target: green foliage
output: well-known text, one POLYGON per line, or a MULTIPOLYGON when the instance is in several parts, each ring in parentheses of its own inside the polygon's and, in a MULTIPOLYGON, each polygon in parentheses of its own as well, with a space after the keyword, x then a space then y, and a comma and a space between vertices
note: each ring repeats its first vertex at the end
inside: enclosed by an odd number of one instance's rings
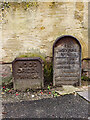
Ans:
POLYGON ((6 92, 7 92, 11 89, 8 88, 6 88, 6 92))
POLYGON ((2 90, 2 91, 7 92, 11 91, 10 90, 9 88, 5 88, 3 89, 2 90))
POLYGON ((53 95, 56 97, 59 95, 56 93, 53 95))
POLYGON ((55 94, 55 90, 51 92, 53 93, 52 94, 54 95, 55 94))
POLYGON ((50 86, 48 84, 48 88, 50 91, 50 86))
POLYGON ((88 81, 90 81, 90 78, 85 75, 84 74, 81 78, 81 80, 88 81))
POLYGON ((52 90, 53 97, 57 97, 58 95, 55 90, 53 92, 52 90))
POLYGON ((52 84, 53 76, 53 69, 52 62, 47 63, 49 62, 45 62, 44 67, 44 74, 45 84, 50 84, 50 81, 52 84))

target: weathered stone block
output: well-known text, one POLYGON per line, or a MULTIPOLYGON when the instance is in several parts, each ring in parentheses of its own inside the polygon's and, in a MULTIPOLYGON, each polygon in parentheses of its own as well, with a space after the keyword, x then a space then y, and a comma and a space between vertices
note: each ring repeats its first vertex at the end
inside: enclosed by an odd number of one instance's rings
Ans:
POLYGON ((41 59, 39 58, 17 58, 13 61, 12 65, 13 71, 14 83, 13 81, 14 87, 14 89, 24 90, 28 88, 33 89, 38 89, 42 87, 43 87, 43 63, 41 59))
POLYGON ((84 58, 82 61, 82 74, 85 75, 90 78, 90 58, 84 58))
POLYGON ((0 86, 2 84, 6 85, 10 83, 12 78, 12 73, 10 65, 4 64, 0 64, 0 86))
POLYGON ((73 85, 80 85, 81 81, 80 82, 81 76, 81 46, 78 40, 75 38, 71 36, 63 36, 59 38, 55 41, 55 42, 53 46, 53 85, 66 85, 64 84, 73 85))

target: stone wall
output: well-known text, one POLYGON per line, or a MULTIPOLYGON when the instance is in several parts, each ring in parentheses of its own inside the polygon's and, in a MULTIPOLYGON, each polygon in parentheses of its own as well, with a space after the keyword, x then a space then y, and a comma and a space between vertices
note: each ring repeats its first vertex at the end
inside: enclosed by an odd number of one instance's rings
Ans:
POLYGON ((11 2, 3 6, 3 3, 1 3, 2 11, 2 37, 1 47, 0 50, 2 54, 1 54, 0 55, 0 61, 10 62, 21 53, 36 51, 38 50, 39 51, 45 54, 47 55, 45 56, 52 56, 52 47, 55 40, 59 37, 63 35, 72 35, 77 38, 80 42, 82 47, 82 58, 88 57, 88 4, 87 2, 83 3, 85 2, 34 2, 24 3, 26 2, 19 3, 11 2), (1 60, 1 55, 2 55, 2 59, 1 60))

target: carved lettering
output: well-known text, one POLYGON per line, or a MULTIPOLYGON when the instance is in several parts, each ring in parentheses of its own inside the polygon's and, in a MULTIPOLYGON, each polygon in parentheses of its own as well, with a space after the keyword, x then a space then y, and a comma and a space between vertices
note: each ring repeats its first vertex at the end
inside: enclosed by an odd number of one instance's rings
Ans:
POLYGON ((33 58, 18 58, 16 59, 15 59, 12 65, 13 65, 13 71, 14 81, 14 85, 17 89, 28 88, 33 88, 38 89, 36 88, 35 87, 41 88, 41 85, 43 88, 43 73, 42 69, 43 71, 42 64, 42 60, 39 58, 31 59, 33 58))
POLYGON ((33 78, 38 79, 39 79, 38 71, 39 72, 37 69, 37 67, 38 67, 36 62, 31 62, 30 61, 29 66, 28 68, 28 63, 24 62, 22 66, 23 67, 18 68, 16 74, 17 74, 17 78, 26 79, 26 78, 29 79, 35 79, 33 78), (24 74, 26 75, 21 75, 24 74))
POLYGON ((55 44, 53 50, 54 48, 54 54, 53 59, 54 57, 53 61, 54 59, 54 67, 53 69, 54 73, 53 77, 54 81, 54 86, 56 82, 57 85, 57 80, 60 80, 62 84, 63 83, 65 82, 65 81, 63 82, 64 81, 62 80, 66 80, 66 82, 65 84, 66 84, 68 79, 69 80, 71 81, 68 81, 69 84, 72 81, 77 79, 78 81, 80 78, 80 58, 81 60, 80 55, 80 45, 77 41, 77 40, 70 36, 66 36, 68 37, 64 36, 66 37, 62 39, 58 39, 58 40, 55 44))

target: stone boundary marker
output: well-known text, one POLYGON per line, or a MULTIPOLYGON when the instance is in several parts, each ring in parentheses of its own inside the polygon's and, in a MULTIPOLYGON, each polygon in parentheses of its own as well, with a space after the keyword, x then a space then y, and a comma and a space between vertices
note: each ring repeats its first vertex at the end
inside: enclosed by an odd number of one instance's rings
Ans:
POLYGON ((90 78, 90 58, 86 58, 82 59, 82 74, 85 75, 90 78))
POLYGON ((53 83, 54 87, 56 84, 56 86, 61 85, 80 85, 81 83, 81 46, 78 40, 74 37, 69 35, 64 35, 66 36, 59 37, 55 42, 53 46, 53 83))
POLYGON ((14 88, 14 89, 23 90, 28 89, 26 88, 35 89, 40 89, 44 86, 43 81, 43 61, 39 58, 17 58, 12 62, 12 66, 14 81, 13 80, 14 88))

